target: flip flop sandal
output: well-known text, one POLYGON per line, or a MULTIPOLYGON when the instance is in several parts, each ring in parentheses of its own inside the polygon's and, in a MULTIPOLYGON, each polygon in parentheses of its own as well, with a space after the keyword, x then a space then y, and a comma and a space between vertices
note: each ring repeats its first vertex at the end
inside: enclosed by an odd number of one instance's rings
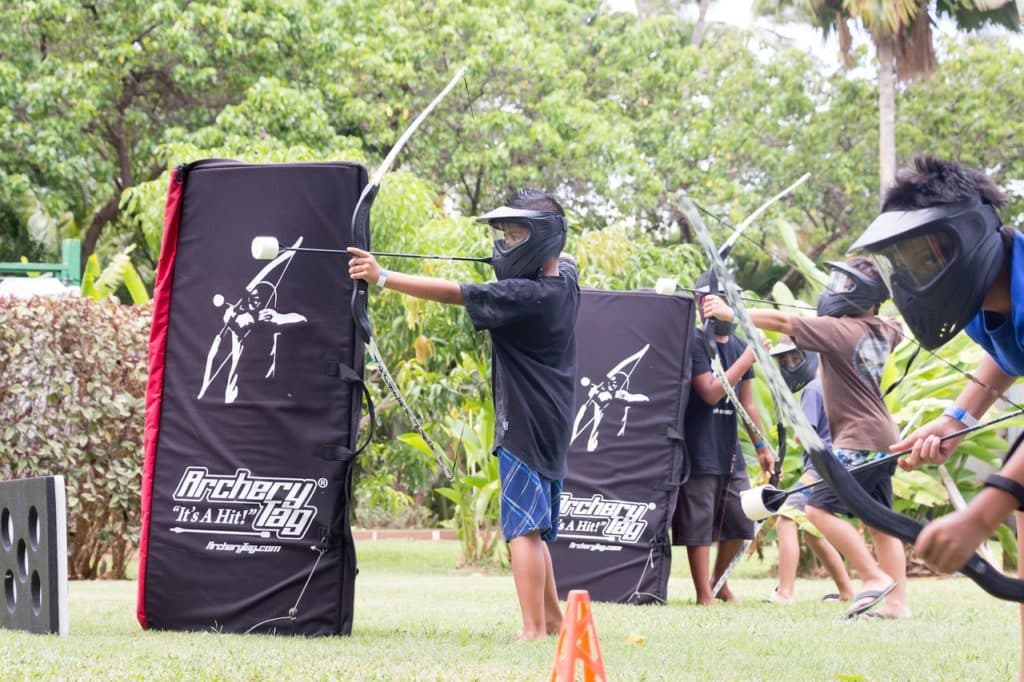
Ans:
POLYGON ((896 583, 892 582, 886 587, 880 590, 865 590, 857 594, 852 598, 850 603, 857 605, 846 611, 846 618, 853 618, 861 614, 866 612, 878 604, 890 593, 896 588, 896 583), (862 604, 857 603, 863 600, 870 600, 862 604))

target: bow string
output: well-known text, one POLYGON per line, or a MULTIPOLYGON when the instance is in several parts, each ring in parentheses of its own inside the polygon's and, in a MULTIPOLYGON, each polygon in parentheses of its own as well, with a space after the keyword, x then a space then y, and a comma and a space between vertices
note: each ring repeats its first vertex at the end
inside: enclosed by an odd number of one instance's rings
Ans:
MULTIPOLYGON (((726 375, 724 365, 716 343, 712 344, 710 336, 713 332, 713 319, 709 318, 705 323, 703 333, 703 342, 711 364, 712 372, 722 385, 723 390, 750 433, 754 434, 758 441, 768 447, 767 440, 745 408, 736 394, 726 375)), ((805 174, 794 183, 761 205, 737 226, 723 244, 715 250, 717 258, 724 261, 737 241, 749 227, 773 204, 810 178, 810 174, 805 174)), ((787 445, 787 432, 785 422, 777 405, 775 409, 778 447, 775 453, 775 465, 769 475, 769 480, 772 485, 777 485, 785 458, 787 445)), ((727 581, 728 577, 747 551, 753 540, 746 540, 741 546, 712 588, 712 596, 716 597, 727 581)), ((718 274, 715 269, 710 269, 709 293, 717 295, 720 289, 718 274)), ((756 540, 763 527, 763 521, 757 521, 753 535, 756 540)), ((724 525, 724 508, 729 492, 728 487, 723 498, 722 520, 724 525)), ((735 463, 736 453, 734 452, 730 467, 730 476, 735 463)), ((751 344, 758 344, 757 336, 750 336, 751 344)))
MULTIPOLYGON (((368 283, 364 280, 355 280, 351 302, 351 309, 359 332, 373 361, 376 366, 385 385, 412 424, 415 430, 434 456, 441 470, 450 481, 455 477, 447 459, 427 433, 421 422, 413 412, 398 387, 397 383, 384 362, 373 333, 368 310, 368 283)), ((383 178, 389 171, 400 151, 422 123, 463 77, 466 68, 462 67, 419 115, 409 125, 374 172, 361 194, 354 210, 352 232, 353 245, 365 251, 370 251, 370 212, 383 178)))

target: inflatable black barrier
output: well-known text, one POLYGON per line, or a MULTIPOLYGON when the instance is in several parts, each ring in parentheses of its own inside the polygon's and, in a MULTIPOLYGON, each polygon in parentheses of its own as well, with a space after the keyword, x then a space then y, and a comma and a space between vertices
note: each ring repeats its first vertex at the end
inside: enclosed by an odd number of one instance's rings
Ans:
POLYGON ((0 600, 0 628, 26 630, 31 632, 66 635, 68 631, 67 582, 67 539, 65 485, 63 476, 45 476, 0 482, 0 574, 3 584, 0 600))
POLYGON ((691 351, 694 335, 694 307, 692 298, 644 291, 616 292, 583 289, 577 328, 579 360, 576 411, 568 459, 568 471, 560 501, 560 523, 557 541, 550 548, 560 599, 573 589, 587 589, 592 599, 628 603, 666 603, 671 556, 668 532, 679 488, 687 474, 681 428, 691 380, 691 351))
POLYGON ((172 174, 167 200, 163 241, 156 279, 147 395, 137 616, 144 628, 314 635, 350 634, 356 561, 349 523, 351 478, 361 407, 364 350, 349 306, 353 287, 344 257, 283 251, 270 261, 253 259, 250 249, 254 236, 275 235, 282 245, 343 249, 352 244, 352 216, 368 175, 361 165, 345 163, 250 165, 231 161, 206 160, 179 167, 172 174))

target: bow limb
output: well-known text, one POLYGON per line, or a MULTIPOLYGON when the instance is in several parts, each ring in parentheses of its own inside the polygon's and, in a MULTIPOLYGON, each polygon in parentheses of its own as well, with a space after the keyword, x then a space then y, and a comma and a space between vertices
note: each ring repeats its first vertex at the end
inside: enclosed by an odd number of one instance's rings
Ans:
MULTIPOLYGON (((733 231, 723 244, 717 248, 716 252, 720 259, 724 260, 728 256, 737 240, 742 236, 743 232, 759 218, 775 203, 792 192, 811 177, 810 173, 806 173, 790 185, 763 203, 753 212, 736 226, 733 231)), ((777 451, 774 471, 770 473, 770 482, 773 487, 777 485, 782 472, 782 466, 786 455, 787 439, 786 425, 778 406, 776 406, 777 451)), ((759 431, 744 410, 741 416, 745 415, 744 421, 760 435, 759 431)), ((712 283, 714 284, 718 278, 712 269, 712 283)), ((757 336, 751 336, 751 343, 757 343, 757 336)), ((734 404, 741 410, 738 401, 734 400, 734 404)), ((763 442, 767 442, 762 435, 759 439, 763 442)), ((714 291, 716 287, 710 289, 714 291)))
MULTIPOLYGON (((368 183, 364 188, 357 202, 353 217, 352 238, 354 246, 366 251, 370 251, 370 233, 369 224, 371 207, 379 191, 381 181, 390 169, 401 150, 422 123, 463 77, 467 68, 462 67, 419 115, 410 124, 395 143, 379 166, 375 170, 368 183)), ((351 303, 353 313, 363 340, 369 344, 373 335, 368 313, 367 293, 368 283, 359 279, 355 283, 351 303)))
POLYGON ((789 186, 765 202, 745 219, 735 227, 734 231, 718 249, 717 251, 722 259, 727 257, 735 243, 746 229, 772 205, 776 202, 790 193, 810 178, 810 173, 806 173, 789 186))
MULTIPOLYGON (((351 301, 351 310, 358 331, 386 386, 436 460, 441 470, 450 481, 454 476, 447 459, 427 433, 421 422, 412 411, 383 360, 373 334, 368 311, 368 282, 358 279, 354 283, 351 301)), ((463 77, 466 69, 462 67, 445 87, 413 121, 402 134, 373 174, 361 194, 355 208, 352 221, 352 241, 354 246, 366 251, 370 251, 370 214, 373 203, 379 192, 381 180, 391 168, 398 154, 423 121, 463 77)))
POLYGON ((781 413, 776 407, 777 417, 777 425, 776 423, 778 444, 774 471, 770 473, 769 484, 778 487, 783 470, 783 466, 787 452, 787 429, 781 413))
MULTIPOLYGON (((709 318, 705 323, 703 331, 703 342, 710 362, 713 375, 718 379, 726 396, 733 405, 736 413, 744 423, 749 433, 755 434, 758 441, 767 445, 767 441, 756 423, 746 410, 729 381, 716 343, 712 343, 713 319, 709 318)), ((757 217, 773 203, 807 179, 808 174, 789 188, 764 204, 739 225, 719 248, 715 250, 718 257, 723 260, 728 254, 735 242, 757 217)), ((712 587, 712 596, 717 597, 731 573, 742 559, 753 541, 746 539, 712 587)), ((778 425, 779 442, 781 455, 777 460, 776 470, 772 474, 773 481, 777 481, 782 459, 785 454, 785 425, 780 421, 778 425)), ((717 271, 710 269, 709 292, 715 293, 719 292, 719 281, 717 271)), ((763 528, 763 520, 755 524, 754 541, 758 538, 763 528)), ((752 343, 757 343, 756 337, 752 337, 752 343)), ((727 487, 725 495, 730 494, 727 487)))
MULTIPOLYGON (((846 507, 869 526, 909 543, 914 543, 923 526, 920 522, 892 510, 872 498, 832 454, 800 409, 780 372, 765 349, 754 342, 753 348, 775 401, 781 406, 819 473, 846 507)), ((715 274, 725 285, 726 295, 735 314, 737 324, 750 336, 757 333, 749 317, 740 296, 740 291, 714 246, 706 226, 691 202, 683 197, 680 208, 693 228, 715 274)), ((1006 576, 974 553, 961 571, 991 595, 1009 601, 1024 602, 1024 581, 1006 576)))

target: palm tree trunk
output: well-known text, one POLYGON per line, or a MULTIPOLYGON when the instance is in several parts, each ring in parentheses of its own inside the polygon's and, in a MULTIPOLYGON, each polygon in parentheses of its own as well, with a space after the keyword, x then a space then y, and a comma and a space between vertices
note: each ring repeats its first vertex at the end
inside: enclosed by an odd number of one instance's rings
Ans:
POLYGON ((692 33, 690 44, 693 46, 700 46, 706 26, 706 15, 710 4, 710 0, 700 0, 699 7, 699 14, 692 33))
POLYGON ((883 33, 876 38, 876 49, 879 65, 879 199, 880 203, 887 188, 893 184, 895 179, 896 147, 895 142, 895 80, 893 40, 891 35, 883 33))

